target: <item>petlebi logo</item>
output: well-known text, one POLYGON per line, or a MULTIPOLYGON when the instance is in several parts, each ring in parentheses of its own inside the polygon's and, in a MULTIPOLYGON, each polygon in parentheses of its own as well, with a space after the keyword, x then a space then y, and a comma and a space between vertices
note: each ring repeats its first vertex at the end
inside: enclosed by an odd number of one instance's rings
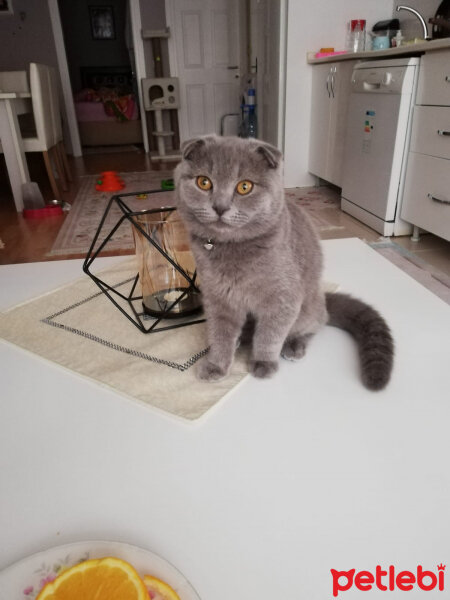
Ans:
POLYGON ((403 570, 398 572, 393 564, 386 568, 377 565, 374 572, 366 570, 356 572, 355 568, 347 571, 339 571, 331 568, 333 597, 337 597, 341 593, 349 590, 353 587, 361 591, 369 591, 373 589, 377 589, 383 591, 393 591, 397 589, 403 591, 409 591, 415 589, 419 589, 425 591, 444 591, 444 587, 445 583, 444 578, 446 565, 441 564, 437 565, 436 570, 425 570, 422 565, 418 565, 414 571, 403 570))

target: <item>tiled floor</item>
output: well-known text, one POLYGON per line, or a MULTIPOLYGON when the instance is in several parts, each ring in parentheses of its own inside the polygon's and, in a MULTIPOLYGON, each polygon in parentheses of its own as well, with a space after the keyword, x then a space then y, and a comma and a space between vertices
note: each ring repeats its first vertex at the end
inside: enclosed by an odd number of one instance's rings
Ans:
MULTIPOLYGON (((6 246, 0 250, 0 264, 49 260, 46 254, 50 249, 66 216, 35 221, 23 219, 15 210, 10 191, 4 164, 0 164, 0 238, 6 246)), ((74 200, 78 187, 77 179, 82 175, 99 173, 104 170, 133 171, 160 170, 174 167, 174 163, 167 163, 160 165, 152 163, 143 151, 106 154, 86 154, 83 158, 71 159, 74 176, 74 181, 69 192, 64 193, 64 199, 69 202, 74 200)), ((420 242, 412 242, 409 236, 392 238, 397 243, 437 269, 450 276, 450 242, 429 234, 421 236, 420 242)), ((322 211, 328 221, 338 227, 322 232, 321 237, 325 239, 348 237, 358 237, 369 242, 374 242, 384 239, 376 232, 367 226, 341 211, 337 204, 322 211)), ((27 155, 32 180, 38 181, 47 201, 52 198, 42 159, 38 154, 27 155)), ((338 197, 338 189, 329 191, 338 197)), ((63 255, 54 259, 63 259, 63 255)))
MULTIPOLYGON (((450 277, 450 242, 428 233, 425 233, 420 235, 420 240, 417 242, 411 240, 411 236, 405 236, 390 238, 393 241, 443 273, 450 277)), ((322 239, 327 239, 342 238, 351 236, 355 236, 370 242, 380 241, 386 239, 380 234, 351 216, 343 212, 336 206, 324 210, 327 214, 327 219, 331 222, 344 228, 342 229, 332 229, 321 234, 322 239)), ((335 194, 339 195, 337 189, 335 194)))

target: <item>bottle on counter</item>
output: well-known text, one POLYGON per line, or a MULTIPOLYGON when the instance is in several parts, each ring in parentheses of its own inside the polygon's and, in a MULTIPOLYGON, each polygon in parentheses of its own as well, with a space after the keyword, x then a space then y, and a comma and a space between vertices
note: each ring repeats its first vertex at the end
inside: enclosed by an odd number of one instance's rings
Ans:
POLYGON ((348 29, 346 49, 350 52, 363 52, 366 48, 366 21, 363 19, 356 19, 349 22, 348 29))
POLYGON ((398 30, 395 36, 391 40, 391 46, 394 47, 400 47, 402 44, 404 37, 402 34, 401 30, 398 30))

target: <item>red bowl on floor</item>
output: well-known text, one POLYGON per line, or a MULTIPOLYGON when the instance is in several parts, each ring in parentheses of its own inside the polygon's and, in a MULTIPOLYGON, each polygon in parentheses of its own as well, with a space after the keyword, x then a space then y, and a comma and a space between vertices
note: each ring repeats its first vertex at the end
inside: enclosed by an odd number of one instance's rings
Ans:
POLYGON ((45 207, 36 209, 24 209, 23 214, 24 218, 31 219, 37 219, 51 217, 55 216, 59 216, 63 214, 62 206, 49 206, 45 207))

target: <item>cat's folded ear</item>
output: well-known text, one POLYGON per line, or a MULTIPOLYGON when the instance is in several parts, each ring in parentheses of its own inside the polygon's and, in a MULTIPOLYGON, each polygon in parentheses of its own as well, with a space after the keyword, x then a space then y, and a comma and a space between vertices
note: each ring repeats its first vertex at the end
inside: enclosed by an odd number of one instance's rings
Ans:
POLYGON ((194 160, 197 156, 202 148, 206 145, 204 138, 195 138, 183 142, 181 146, 182 158, 186 160, 194 160))
POLYGON ((257 146, 256 151, 262 155, 270 168, 277 168, 282 160, 282 153, 275 147, 269 144, 265 143, 261 143, 257 146))

